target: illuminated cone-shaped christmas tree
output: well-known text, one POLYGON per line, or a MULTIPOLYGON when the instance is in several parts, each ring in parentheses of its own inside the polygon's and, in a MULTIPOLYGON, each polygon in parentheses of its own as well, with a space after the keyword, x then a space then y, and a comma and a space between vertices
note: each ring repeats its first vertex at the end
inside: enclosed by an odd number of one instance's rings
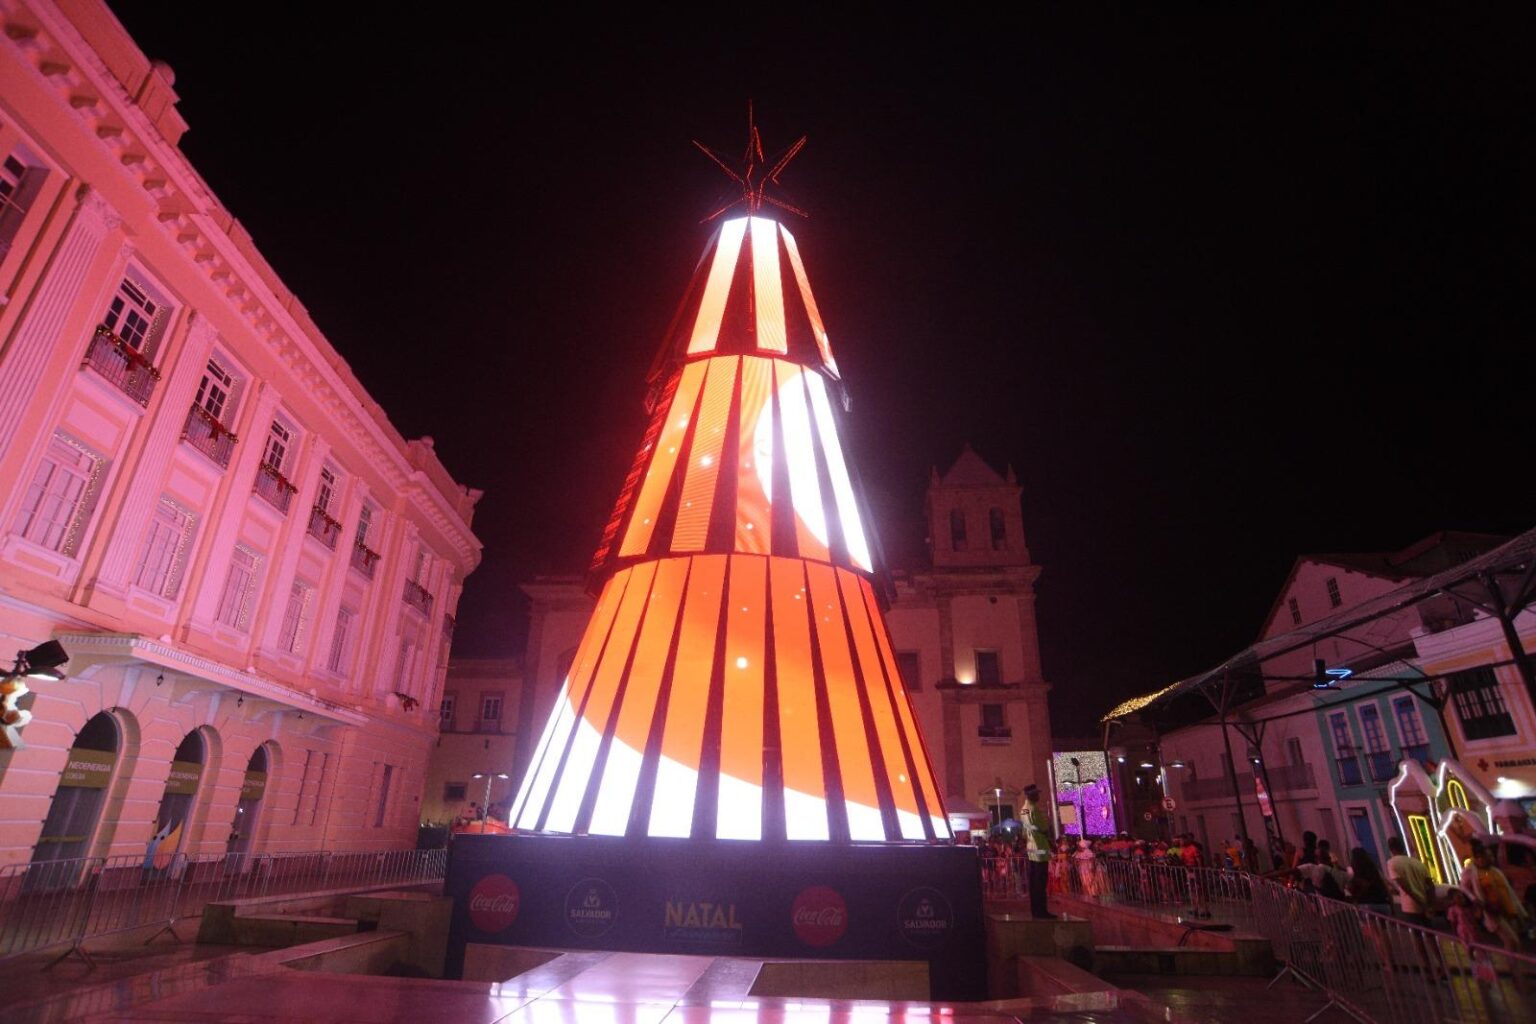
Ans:
POLYGON ((763 840, 930 841, 950 837, 930 762, 897 669, 873 580, 876 570, 864 507, 841 446, 839 376, 796 242, 786 227, 761 212, 764 202, 786 205, 764 193, 804 140, 775 162, 765 162, 754 127, 742 169, 709 152, 743 188, 747 216, 721 221, 704 253, 652 376, 650 423, 591 568, 598 601, 514 801, 510 823, 520 830, 601 835, 763 840))

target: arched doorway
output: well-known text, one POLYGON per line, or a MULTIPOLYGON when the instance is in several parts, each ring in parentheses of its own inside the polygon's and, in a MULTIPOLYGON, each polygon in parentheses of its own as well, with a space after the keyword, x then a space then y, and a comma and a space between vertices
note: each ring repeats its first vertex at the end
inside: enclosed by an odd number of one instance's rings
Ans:
POLYGON ((267 784, 270 765, 268 743, 255 748, 248 762, 227 845, 227 853, 232 854, 248 854, 258 827, 260 810, 267 784))
POLYGON ((207 758, 207 744, 201 730, 196 728, 185 736, 174 753, 169 774, 156 816, 156 829, 150 843, 150 854, 159 868, 164 868, 175 854, 181 851, 185 843, 191 815, 207 758))
POLYGON ((34 863, 84 857, 99 820, 121 746, 121 731, 113 715, 101 711, 87 721, 75 737, 33 856, 34 863))

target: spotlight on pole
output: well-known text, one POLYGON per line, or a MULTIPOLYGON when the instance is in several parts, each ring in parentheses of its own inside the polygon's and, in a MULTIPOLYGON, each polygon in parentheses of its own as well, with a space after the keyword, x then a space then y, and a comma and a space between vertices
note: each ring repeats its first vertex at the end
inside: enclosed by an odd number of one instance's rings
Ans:
POLYGON ((21 675, 31 679, 56 682, 64 679, 64 673, 58 671, 58 667, 69 660, 69 656, 58 641, 50 640, 30 650, 18 652, 13 675, 21 675))
POLYGON ((32 720, 31 712, 18 706, 18 701, 29 692, 27 680, 58 682, 65 676, 57 667, 68 661, 68 655, 58 642, 50 640, 30 650, 18 651, 12 670, 0 677, 0 749, 22 749, 24 745, 19 732, 32 720))

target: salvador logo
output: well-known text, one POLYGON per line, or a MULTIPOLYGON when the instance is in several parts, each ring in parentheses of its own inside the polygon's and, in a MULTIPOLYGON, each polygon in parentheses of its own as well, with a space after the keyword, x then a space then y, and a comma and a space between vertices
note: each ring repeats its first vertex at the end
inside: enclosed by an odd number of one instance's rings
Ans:
POLYGON ((605 934, 613 926, 616 916, 617 900, 615 892, 606 881, 596 878, 584 878, 577 882, 568 893, 565 904, 565 916, 567 927, 576 935, 587 938, 594 938, 605 934))
POLYGON ((834 944, 847 932, 849 917, 844 898, 835 890, 826 886, 812 886, 801 891, 792 903, 791 913, 793 928, 800 941, 809 946, 821 948, 834 944))
POLYGON ((520 891, 515 882, 504 874, 493 874, 484 877, 477 882, 470 893, 468 904, 469 916, 475 928, 486 933, 502 932, 516 920, 520 907, 520 891))
POLYGON ((924 949, 933 949, 943 945, 948 939, 953 923, 953 910, 949 900, 938 890, 927 887, 919 887, 909 891, 898 904, 898 927, 904 939, 913 946, 924 949))

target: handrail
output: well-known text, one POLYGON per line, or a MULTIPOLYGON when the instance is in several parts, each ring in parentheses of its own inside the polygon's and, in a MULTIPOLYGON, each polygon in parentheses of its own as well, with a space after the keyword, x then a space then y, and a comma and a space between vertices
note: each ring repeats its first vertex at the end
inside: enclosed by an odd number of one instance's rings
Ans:
POLYGON ((446 850, 391 850, 259 854, 139 855, 61 859, 0 867, 0 961, 45 949, 68 945, 53 963, 72 955, 91 963, 85 942, 99 937, 154 926, 174 934, 178 919, 200 913, 205 904, 227 899, 437 882, 445 878, 446 850))

